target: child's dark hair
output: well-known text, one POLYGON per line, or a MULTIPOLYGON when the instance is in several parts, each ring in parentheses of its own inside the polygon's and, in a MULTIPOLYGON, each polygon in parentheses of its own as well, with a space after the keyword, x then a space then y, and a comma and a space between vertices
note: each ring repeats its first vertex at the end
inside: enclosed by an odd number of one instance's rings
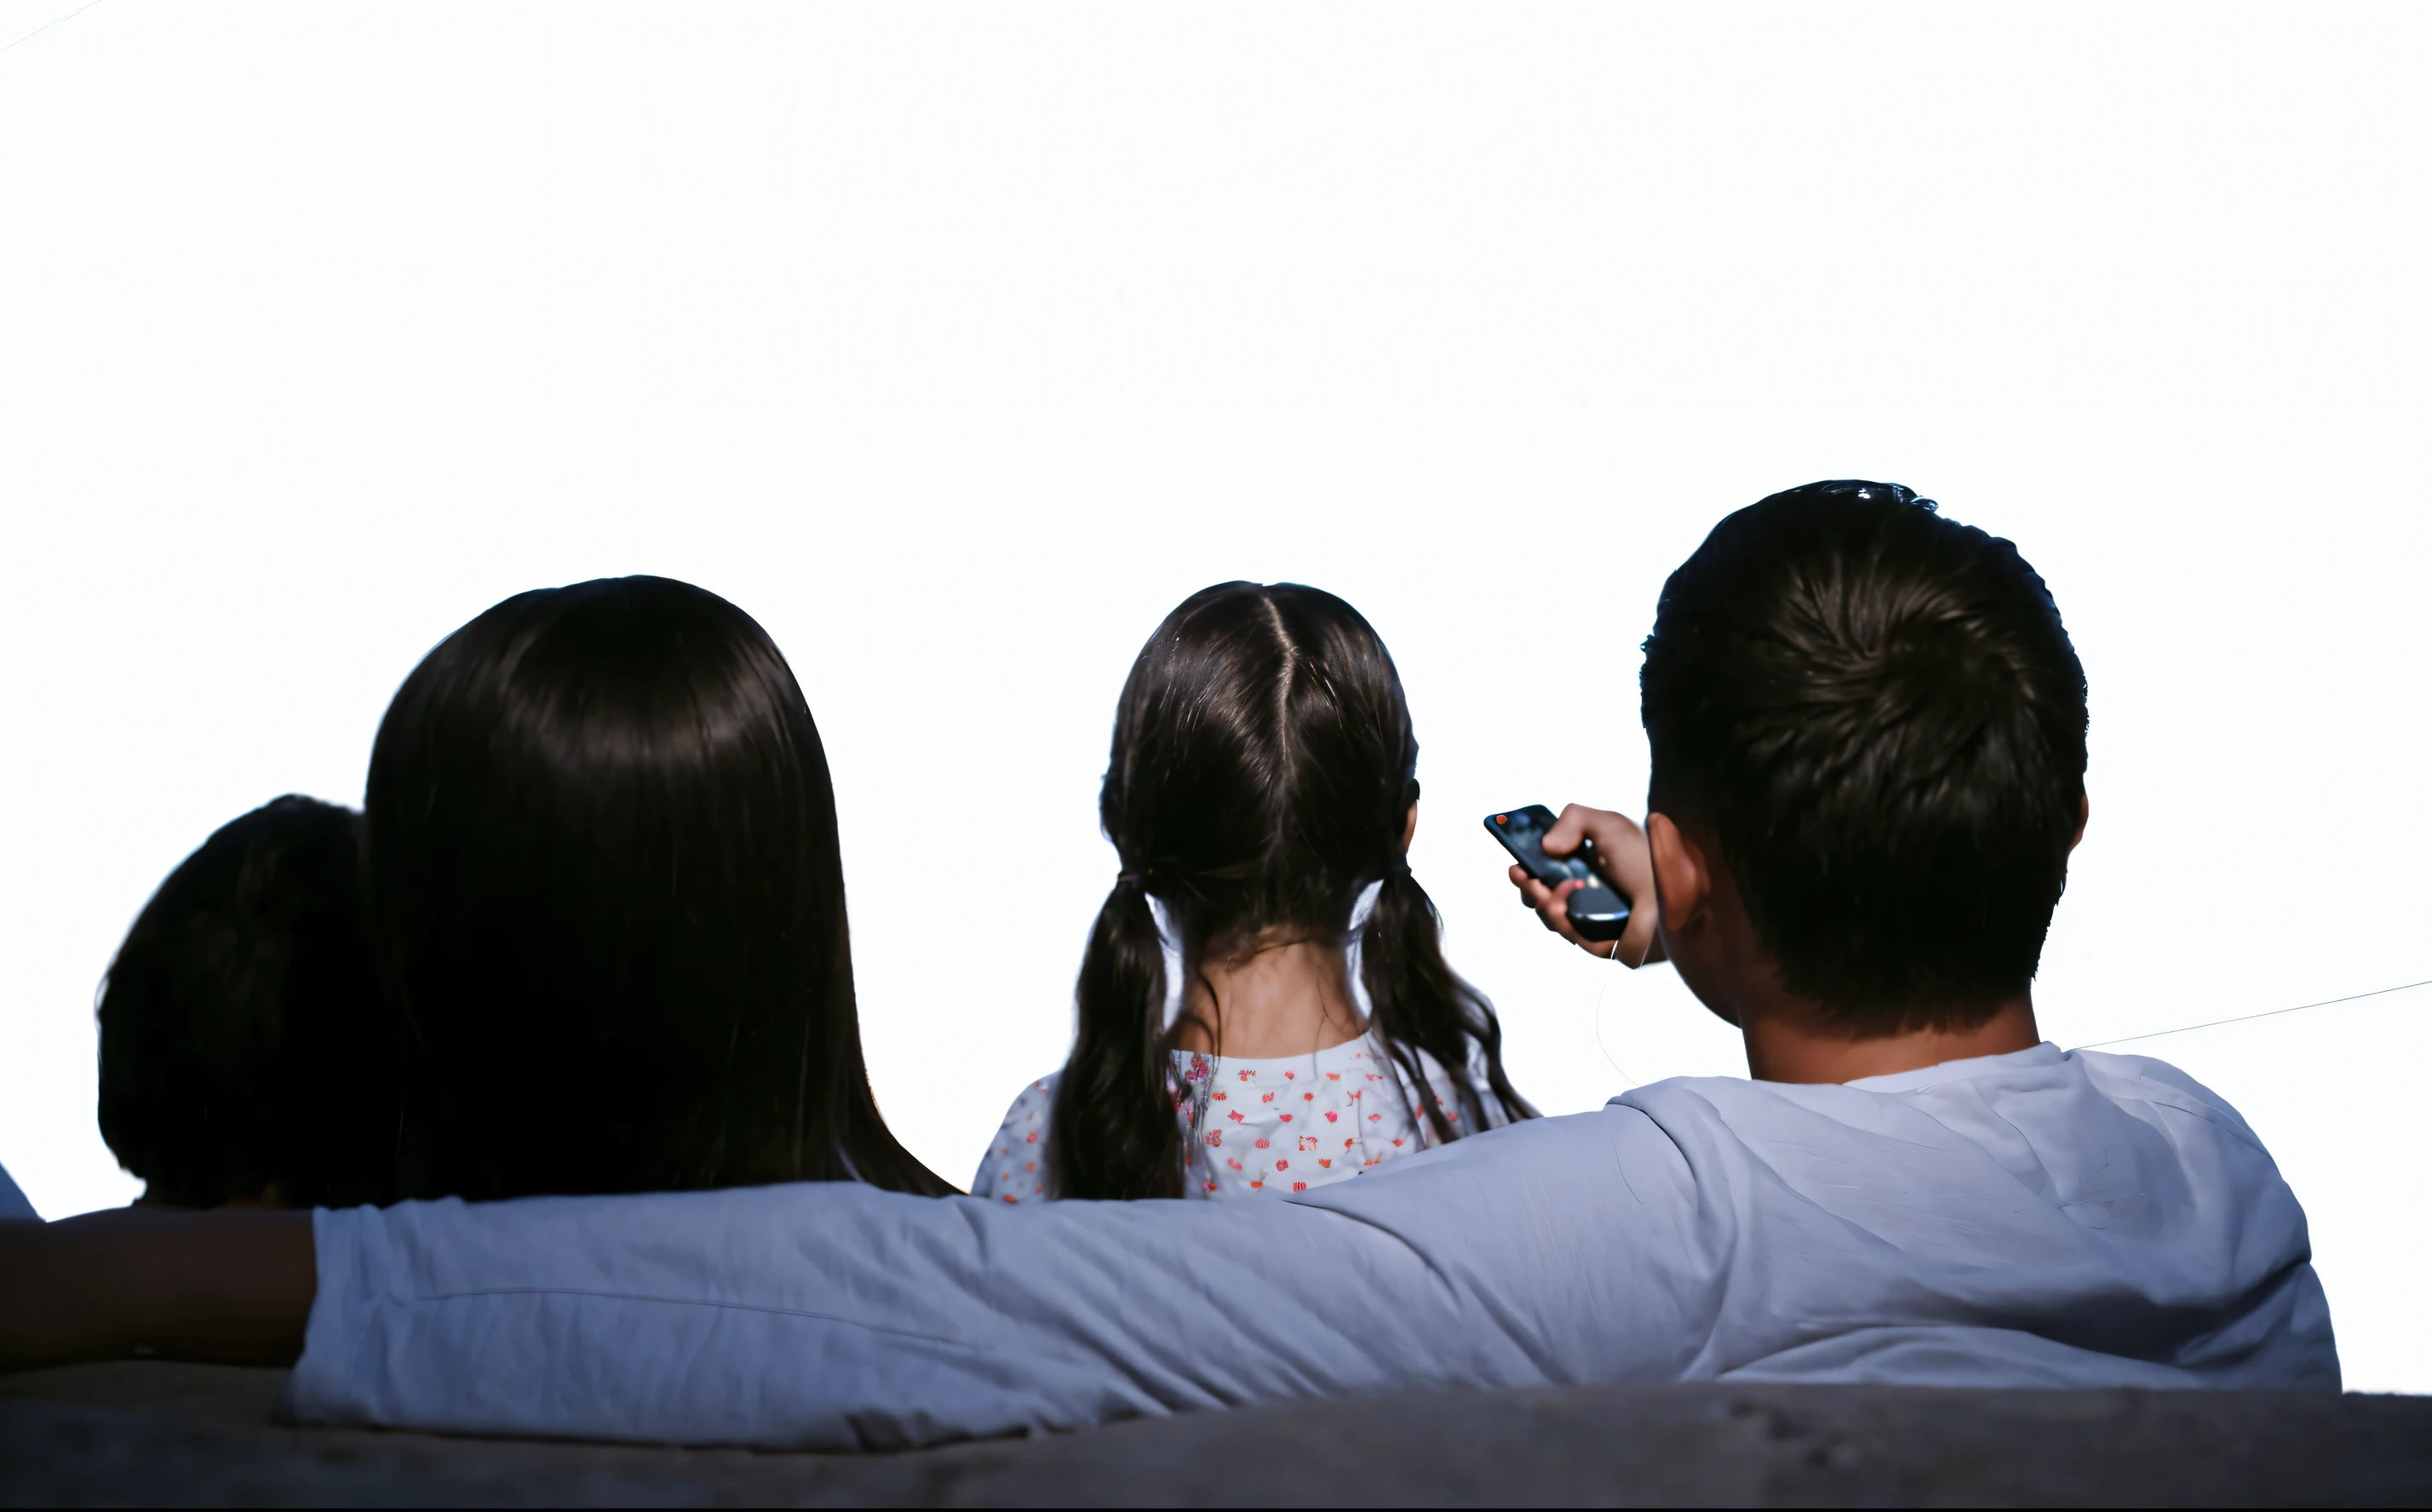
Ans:
POLYGON ((876 1110, 859 1038, 835 800, 821 741, 794 674, 760 625, 717 595, 670 580, 638 576, 520 594, 486 611, 431 650, 402 685, 379 730, 367 784, 367 899, 376 949, 406 1047, 409 1191, 471 1199, 701 1188, 855 1177, 900 1192, 951 1192, 895 1139, 876 1110))
POLYGON ((1434 1057, 1461 1087, 1461 1129, 1486 1127, 1485 1105, 1468 1072, 1478 1064, 1503 1117, 1533 1116, 1505 1079, 1498 1023, 1487 1001, 1445 965, 1434 906, 1409 870, 1402 850, 1406 816, 1418 796, 1415 738, 1394 664, 1369 624, 1344 601, 1309 586, 1232 582, 1200 591, 1173 612, 1140 651, 1121 696, 1099 812, 1121 871, 1096 919, 1078 980, 1076 1040, 1058 1084, 1052 1117, 1050 1191, 1058 1197, 1124 1199, 1183 1196, 1186 1168, 1173 1033, 1164 1026, 1165 964, 1150 898, 1160 900, 1181 938, 1186 970, 1196 970, 1210 941, 1238 941, 1279 929, 1341 938, 1361 888, 1382 882, 1361 938, 1361 979, 1373 1004, 1372 1024, 1438 1140, 1458 1133, 1436 1103, 1417 1052, 1434 1057))
POLYGON ((98 1002, 100 1131, 125 1168, 147 1182, 146 1199, 194 1208, 268 1198, 294 1205, 342 1205, 390 1198, 398 1121, 392 1056, 360 907, 358 815, 344 808, 289 795, 228 823, 170 874, 138 917, 110 966, 98 1002))
POLYGON ((1726 517, 1666 583, 1645 654, 1642 710, 1653 757, 1649 806, 1709 831, 1785 984, 1862 1033, 1974 1023, 2026 989, 2034 975, 2082 816, 2087 727, 2085 675, 2047 587, 2010 542, 1940 517, 1935 505, 1895 484, 1831 480, 1775 495, 1726 517))

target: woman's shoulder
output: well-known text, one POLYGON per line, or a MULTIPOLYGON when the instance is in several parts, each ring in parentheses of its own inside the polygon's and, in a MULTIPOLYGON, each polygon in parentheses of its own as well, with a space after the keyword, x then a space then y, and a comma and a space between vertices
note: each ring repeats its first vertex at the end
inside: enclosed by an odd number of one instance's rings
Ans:
POLYGON ((1057 1073, 1052 1073, 1026 1085, 1014 1099, 996 1134, 992 1137, 971 1187, 971 1195, 1014 1203, 1044 1200, 1044 1162, 1057 1073))

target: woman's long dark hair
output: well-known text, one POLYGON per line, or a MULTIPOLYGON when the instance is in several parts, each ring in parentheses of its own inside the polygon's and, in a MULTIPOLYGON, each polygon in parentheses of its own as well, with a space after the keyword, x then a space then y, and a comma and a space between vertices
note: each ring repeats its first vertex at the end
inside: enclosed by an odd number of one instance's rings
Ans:
POLYGON ((1485 1128, 1487 1109, 1469 1071, 1478 1063, 1503 1117, 1534 1116, 1510 1085, 1500 1062, 1500 1027, 1487 1000, 1451 971, 1441 951, 1439 916, 1402 855, 1406 815, 1417 798, 1416 742, 1395 666, 1370 625, 1343 600, 1306 585, 1233 582, 1202 590, 1173 612, 1141 649, 1122 693, 1101 798, 1102 826, 1120 856, 1121 872, 1096 920, 1078 978, 1076 1041, 1059 1080, 1052 1117, 1050 1190, 1058 1197, 1124 1199, 1183 1196, 1187 1153, 1176 1108, 1187 1095, 1171 1056, 1175 1035, 1162 1023, 1167 985, 1153 896, 1181 937, 1186 970, 1194 970, 1211 941, 1239 941, 1279 930, 1339 939, 1363 886, 1382 882, 1361 937, 1361 976, 1372 1003, 1371 1028, 1394 1062, 1437 1140, 1458 1134, 1436 1103, 1417 1051, 1432 1056, 1460 1087, 1461 1128, 1485 1128))
POLYGON ((887 1131, 870 1089, 858 1033, 833 790, 820 740, 796 679, 765 630, 725 599, 682 582, 637 576, 526 593, 497 605, 448 638, 407 678, 380 728, 366 787, 365 879, 374 946, 402 1029, 409 1116, 404 1175, 413 1193, 482 1199, 543 1193, 601 1193, 853 1178, 909 1193, 950 1191, 887 1131))

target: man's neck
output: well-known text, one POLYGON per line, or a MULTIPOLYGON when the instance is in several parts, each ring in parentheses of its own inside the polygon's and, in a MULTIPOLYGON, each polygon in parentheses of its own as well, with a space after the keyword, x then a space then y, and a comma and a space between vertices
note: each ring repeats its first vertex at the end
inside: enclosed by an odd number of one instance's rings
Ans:
POLYGON ((1355 1039, 1365 1028, 1349 995, 1345 953, 1339 945, 1303 940, 1267 945, 1246 952, 1215 950, 1186 987, 1184 1015, 1175 1042, 1185 1050, 1257 1059, 1306 1054, 1355 1039))
POLYGON ((1751 1077, 1763 1081, 1807 1084, 1834 1084, 1922 1068, 1950 1061, 2014 1052, 2041 1043, 2030 999, 2023 995, 2001 1005, 1991 1016, 1968 1027, 1917 1028, 1887 1035, 1853 1037, 1846 1028, 1832 1025, 1812 1005, 1787 999, 1743 1016, 1742 1028, 1751 1077))

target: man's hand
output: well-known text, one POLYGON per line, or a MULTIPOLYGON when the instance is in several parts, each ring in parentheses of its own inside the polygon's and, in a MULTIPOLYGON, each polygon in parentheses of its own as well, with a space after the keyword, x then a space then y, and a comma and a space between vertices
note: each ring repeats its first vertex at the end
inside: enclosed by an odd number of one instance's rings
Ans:
POLYGON ((1537 913, 1545 927, 1601 959, 1615 959, 1633 968, 1664 959, 1658 925, 1659 908, 1646 836, 1640 826, 1622 814, 1568 803, 1542 842, 1547 854, 1559 857, 1573 854, 1584 840, 1593 843, 1590 861, 1606 881, 1630 902, 1631 914, 1618 941, 1592 941, 1582 938, 1572 926, 1564 909, 1568 896, 1585 883, 1566 882, 1552 889, 1534 880, 1516 863, 1508 872, 1525 905, 1537 913))

